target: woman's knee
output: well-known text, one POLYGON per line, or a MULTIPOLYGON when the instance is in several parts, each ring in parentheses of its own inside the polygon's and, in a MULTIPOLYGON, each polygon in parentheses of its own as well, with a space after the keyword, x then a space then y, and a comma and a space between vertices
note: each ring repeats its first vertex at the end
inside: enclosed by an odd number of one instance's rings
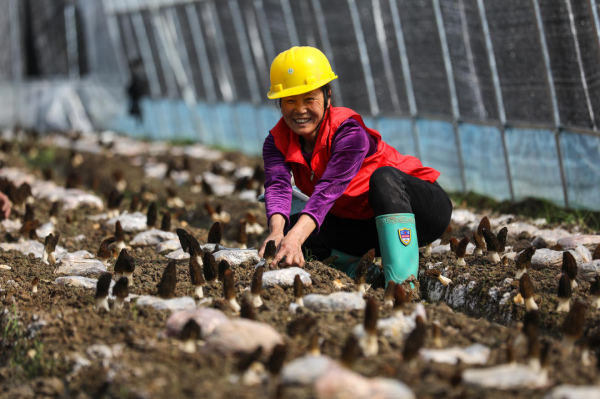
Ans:
POLYGON ((410 199, 406 191, 406 181, 404 177, 404 173, 393 167, 386 166, 376 169, 370 177, 369 196, 369 202, 376 215, 395 213, 412 213, 410 207, 410 199))

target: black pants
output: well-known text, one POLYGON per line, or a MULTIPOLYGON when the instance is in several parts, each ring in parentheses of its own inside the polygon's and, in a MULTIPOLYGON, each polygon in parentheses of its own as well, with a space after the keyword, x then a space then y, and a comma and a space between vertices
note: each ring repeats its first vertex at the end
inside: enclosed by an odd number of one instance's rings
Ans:
MULTIPOLYGON (((449 225, 452 212, 452 206, 449 197, 437 182, 431 183, 409 175, 393 167, 383 167, 376 170, 370 178, 369 202, 374 211, 375 216, 398 213, 413 213, 415 217, 416 227, 419 246, 423 246, 434 241, 442 235, 449 225)), ((325 218, 318 234, 309 236, 303 246, 303 251, 309 250, 311 255, 322 261, 331 255, 331 250, 335 249, 354 256, 362 256, 370 249, 375 248, 377 256, 380 256, 378 236, 376 226, 375 218, 366 220, 344 219, 328 214, 325 218)), ((290 217, 290 224, 294 226, 301 214, 295 214, 290 217)))

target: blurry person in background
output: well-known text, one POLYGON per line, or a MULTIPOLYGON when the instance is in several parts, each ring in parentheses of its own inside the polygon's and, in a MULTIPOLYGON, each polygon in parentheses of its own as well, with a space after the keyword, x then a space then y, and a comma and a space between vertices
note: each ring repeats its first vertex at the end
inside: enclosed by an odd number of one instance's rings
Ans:
POLYGON ((4 193, 0 192, 0 215, 4 215, 4 219, 8 219, 10 215, 11 209, 11 204, 9 199, 4 193))
POLYGON ((147 94, 148 90, 142 61, 139 59, 135 59, 131 64, 130 68, 131 72, 131 81, 127 89, 127 93, 130 101, 129 114, 135 118, 139 124, 143 124, 143 114, 140 102, 141 98, 147 94))
POLYGON ((366 126, 360 114, 348 108, 332 106, 330 82, 337 78, 327 58, 320 50, 310 47, 294 47, 276 56, 272 64, 270 74, 271 85, 268 98, 277 100, 283 116, 264 141, 263 156, 265 168, 265 203, 270 233, 258 252, 261 257, 269 240, 275 240, 277 251, 271 265, 275 265, 285 258, 285 264, 303 266, 305 262, 303 250, 320 260, 333 256, 339 257, 332 265, 354 278, 360 256, 372 249, 382 258, 383 273, 386 281, 402 282, 418 273, 419 247, 432 242, 444 233, 450 222, 452 207, 449 197, 436 181, 440 173, 434 169, 423 166, 418 158, 402 154, 382 140, 380 133, 366 126), (303 210, 290 216, 293 193, 291 174, 298 189, 310 197, 303 210))

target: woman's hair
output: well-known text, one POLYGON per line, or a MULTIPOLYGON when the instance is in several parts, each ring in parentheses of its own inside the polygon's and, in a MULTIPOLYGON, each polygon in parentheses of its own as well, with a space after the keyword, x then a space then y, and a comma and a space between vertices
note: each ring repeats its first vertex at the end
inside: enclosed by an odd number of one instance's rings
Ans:
MULTIPOLYGON (((323 94, 323 98, 327 100, 329 105, 333 106, 333 95, 330 95, 331 89, 331 85, 328 83, 323 86, 321 86, 321 87, 323 94)), ((282 98, 281 98, 276 101, 276 105, 279 110, 281 110, 281 106, 282 98)), ((327 105, 326 103, 325 108, 327 105)))

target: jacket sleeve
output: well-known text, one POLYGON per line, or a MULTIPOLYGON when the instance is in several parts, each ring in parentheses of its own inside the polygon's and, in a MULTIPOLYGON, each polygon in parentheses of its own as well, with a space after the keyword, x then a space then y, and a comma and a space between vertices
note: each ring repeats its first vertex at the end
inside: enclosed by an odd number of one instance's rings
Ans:
POLYGON ((357 174, 370 149, 369 133, 353 119, 349 119, 340 125, 332 141, 331 156, 324 173, 315 186, 314 192, 307 203, 302 213, 311 216, 318 226, 312 234, 317 234, 324 219, 336 200, 343 194, 351 181, 357 174))
POLYGON ((285 161, 285 155, 276 147, 273 135, 269 134, 265 140, 263 147, 263 157, 265 173, 265 205, 268 223, 272 215, 279 213, 286 219, 286 226, 289 226, 289 219, 291 208, 292 193, 291 176, 291 168, 285 161))

